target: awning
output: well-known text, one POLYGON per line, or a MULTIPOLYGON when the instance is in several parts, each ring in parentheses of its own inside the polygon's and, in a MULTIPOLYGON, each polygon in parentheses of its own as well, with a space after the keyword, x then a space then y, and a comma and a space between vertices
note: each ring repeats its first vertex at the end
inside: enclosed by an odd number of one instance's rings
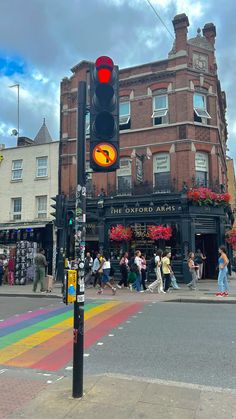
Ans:
POLYGON ((17 230, 42 228, 43 228, 49 223, 21 223, 17 222, 19 223, 0 223, 0 231, 3 230, 17 230))

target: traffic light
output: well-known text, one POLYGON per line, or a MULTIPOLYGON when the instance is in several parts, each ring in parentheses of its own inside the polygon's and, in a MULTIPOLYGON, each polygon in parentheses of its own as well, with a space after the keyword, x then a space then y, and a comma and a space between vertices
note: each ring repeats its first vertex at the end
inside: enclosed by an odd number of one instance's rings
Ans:
POLYGON ((67 210, 66 213, 66 227, 72 227, 70 228, 74 227, 75 217, 75 212, 72 210, 67 210))
POLYGON ((55 197, 51 197, 51 200, 55 202, 55 204, 51 204, 51 206, 54 210, 54 211, 50 213, 55 219, 54 222, 56 227, 57 226, 59 228, 63 228, 63 219, 64 203, 65 199, 64 195, 56 195, 55 197))
POLYGON ((93 170, 97 172, 105 172, 114 171, 119 168, 119 94, 118 92, 119 78, 118 66, 115 66, 111 58, 106 56, 101 56, 96 60, 95 64, 91 65, 90 78, 90 165, 93 170))

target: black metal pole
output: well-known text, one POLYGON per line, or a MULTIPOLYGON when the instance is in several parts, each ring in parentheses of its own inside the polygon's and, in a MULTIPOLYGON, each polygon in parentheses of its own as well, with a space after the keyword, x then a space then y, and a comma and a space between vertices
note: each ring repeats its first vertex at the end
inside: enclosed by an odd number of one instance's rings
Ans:
POLYGON ((77 285, 76 300, 74 303, 74 332, 73 355, 73 386, 72 395, 75 399, 83 396, 83 366, 84 344, 84 271, 85 249, 86 223, 86 179, 85 164, 86 152, 85 129, 86 101, 86 82, 81 81, 78 85, 78 108, 77 131, 77 180, 76 197, 75 234, 75 258, 77 265, 77 285))

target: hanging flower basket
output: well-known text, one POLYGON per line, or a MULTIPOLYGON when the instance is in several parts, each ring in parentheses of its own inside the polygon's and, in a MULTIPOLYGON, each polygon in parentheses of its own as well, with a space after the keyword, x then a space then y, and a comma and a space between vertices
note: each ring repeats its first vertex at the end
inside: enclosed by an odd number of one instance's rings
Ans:
POLYGON ((236 226, 234 227, 230 230, 226 232, 226 240, 231 246, 233 250, 236 250, 236 226))
POLYGON ((202 205, 228 205, 231 198, 231 197, 229 193, 216 193, 211 190, 212 189, 202 187, 200 188, 194 188, 188 191, 187 194, 187 198, 194 203, 195 203, 201 206, 202 205))
POLYGON ((130 227, 126 227, 120 224, 115 225, 117 226, 111 227, 111 228, 109 232, 109 236, 110 240, 117 241, 130 241, 133 233, 131 228, 130 227))
POLYGON ((162 225, 152 225, 147 227, 148 232, 147 233, 147 237, 148 237, 152 240, 159 240, 157 239, 169 240, 172 236, 172 231, 171 227, 166 227, 162 225))

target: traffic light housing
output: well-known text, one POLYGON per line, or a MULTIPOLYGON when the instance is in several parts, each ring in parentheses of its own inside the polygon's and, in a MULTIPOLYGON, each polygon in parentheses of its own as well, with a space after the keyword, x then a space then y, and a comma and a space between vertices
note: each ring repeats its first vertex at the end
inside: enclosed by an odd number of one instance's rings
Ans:
POLYGON ((54 210, 54 211, 50 213, 55 219, 54 222, 55 226, 56 226, 59 228, 63 228, 63 219, 64 205, 65 199, 64 195, 56 195, 55 197, 51 197, 51 200, 55 202, 54 204, 51 204, 51 206, 54 210))
POLYGON ((66 213, 66 227, 73 228, 75 223, 75 212, 72 210, 67 210, 66 213))
POLYGON ((114 171, 119 168, 119 77, 118 66, 115 66, 111 58, 106 56, 100 56, 95 63, 91 65, 90 74, 90 167, 96 172, 107 172, 114 171))

